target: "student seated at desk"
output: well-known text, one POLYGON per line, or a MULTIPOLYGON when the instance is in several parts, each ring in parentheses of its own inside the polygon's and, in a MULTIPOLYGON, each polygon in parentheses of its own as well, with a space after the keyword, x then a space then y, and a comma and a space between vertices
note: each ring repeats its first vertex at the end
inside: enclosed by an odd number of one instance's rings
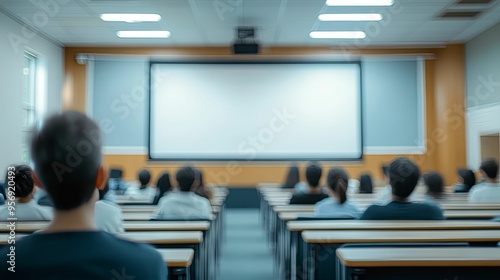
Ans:
MULTIPOLYGON (((386 184, 384 187, 380 188, 378 192, 376 194, 376 199, 378 203, 378 204, 385 205, 390 203, 393 199, 393 193, 392 188, 390 184, 386 184)), ((389 175, 388 174, 389 166, 384 165, 383 167, 382 165, 382 169, 384 176, 384 178, 387 182, 389 179, 388 180, 389 175)), ((412 192, 412 193, 409 198, 410 201, 415 201, 416 199, 416 192, 412 192)))
POLYGON ((121 279, 140 279, 163 280, 167 279, 167 269, 162 257, 153 247, 121 239, 97 229, 94 218, 95 203, 98 198, 98 190, 104 186, 107 175, 102 166, 102 145, 103 137, 97 124, 81 113, 73 111, 67 111, 48 118, 39 132, 35 132, 31 146, 31 154, 35 169, 34 181, 45 188, 54 202, 55 207, 53 220, 46 229, 15 241, 15 273, 8 270, 10 258, 7 254, 11 251, 11 245, 0 248, 0 279, 35 279, 39 280, 58 279, 91 279, 98 280, 121 279))
POLYGON ((458 180, 459 181, 454 187, 454 192, 457 193, 462 193, 469 192, 472 187, 476 184, 476 179, 475 175, 473 171, 468 169, 463 169, 461 168, 457 170, 458 180))
POLYGON ((480 167, 480 171, 482 175, 485 180, 485 182, 476 185, 470 190, 469 194, 468 199, 470 203, 480 203, 484 202, 495 203, 497 202, 500 203, 500 185, 497 180, 499 166, 497 161, 493 158, 486 158, 482 163, 480 167))
POLYGON ((328 193, 329 197, 322 200, 315 205, 315 216, 324 217, 348 217, 357 218, 361 213, 358 207, 353 203, 347 200, 346 192, 347 193, 349 177, 343 168, 333 168, 329 170, 327 177, 328 193))
POLYGON ((109 180, 103 189, 99 191, 99 200, 95 204, 95 220, 97 228, 106 232, 115 233, 124 232, 122 224, 122 217, 123 215, 120 207, 115 203, 108 200, 104 199, 109 189, 109 180))
POLYGON ((210 219, 212 212, 209 200, 196 194, 192 190, 193 186, 197 184, 195 172, 192 167, 183 167, 176 172, 176 180, 178 184, 178 190, 169 193, 161 198, 153 214, 152 218, 156 220, 206 219, 210 219))
POLYGON ((155 187, 149 185, 151 179, 151 175, 149 171, 144 169, 139 172, 138 177, 139 185, 133 185, 129 186, 125 192, 125 195, 131 199, 135 199, 139 200, 144 199, 149 200, 149 203, 152 203, 157 191, 155 187))
POLYGON ((169 173, 165 172, 158 178, 156 189, 157 187, 157 192, 152 204, 157 205, 162 197, 168 192, 172 191, 172 185, 171 185, 169 173))
POLYGON ((426 200, 430 201, 431 202, 438 202, 445 199, 444 184, 442 176, 439 173, 435 172, 431 172, 424 175, 424 181, 427 190, 425 196, 426 200))
POLYGON ((300 193, 294 194, 290 200, 290 204, 315 204, 320 201, 328 197, 327 195, 323 193, 319 185, 322 173, 322 168, 315 164, 310 164, 306 169, 306 179, 308 183, 308 187, 304 193, 300 193))
POLYGON ((193 187, 193 191, 198 195, 207 199, 211 201, 213 197, 213 193, 211 189, 204 184, 202 171, 199 169, 194 169, 196 175, 195 186, 193 187))
POLYGON ((15 185, 14 191, 16 199, 13 211, 9 210, 7 202, 4 206, 0 206, 0 220, 5 222, 9 218, 17 218, 18 221, 28 221, 51 220, 53 215, 51 208, 38 205, 36 201, 32 199, 33 195, 35 194, 36 190, 32 176, 30 167, 24 165, 14 166, 14 170, 7 170, 5 182, 9 182, 11 177, 15 185), (9 214, 11 213, 15 214, 12 216, 9 214))
POLYGON ((419 180, 420 174, 419 168, 410 160, 406 158, 398 158, 391 163, 388 170, 389 183, 392 189, 392 202, 386 205, 373 205, 367 208, 360 218, 362 220, 444 220, 442 211, 439 206, 433 203, 421 203, 409 201, 409 197, 414 190, 419 180))
POLYGON ((287 189, 291 189, 295 188, 296 184, 298 184, 300 181, 300 176, 299 169, 296 165, 292 165, 289 169, 286 177, 285 182, 282 187, 282 188, 287 189))

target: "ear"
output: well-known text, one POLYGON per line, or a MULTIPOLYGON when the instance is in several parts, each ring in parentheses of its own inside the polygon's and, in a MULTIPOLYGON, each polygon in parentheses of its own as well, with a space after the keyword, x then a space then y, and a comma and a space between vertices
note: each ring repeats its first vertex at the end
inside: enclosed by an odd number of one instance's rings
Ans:
POLYGON ((109 174, 108 170, 101 165, 98 170, 98 172, 96 180, 96 188, 100 190, 102 190, 104 189, 109 178, 109 174))
POLYGON ((40 187, 38 188, 44 189, 44 188, 41 182, 33 169, 31 169, 31 175, 34 181, 35 186, 40 187))

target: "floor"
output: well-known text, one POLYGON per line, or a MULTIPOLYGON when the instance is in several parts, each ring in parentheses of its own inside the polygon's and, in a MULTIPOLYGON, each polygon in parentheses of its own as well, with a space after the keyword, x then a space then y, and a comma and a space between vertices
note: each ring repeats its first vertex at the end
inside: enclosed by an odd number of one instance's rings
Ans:
POLYGON ((222 280, 272 280, 280 278, 273 270, 273 261, 270 249, 266 240, 259 218, 259 209, 226 209, 226 235, 221 257, 219 279, 222 280))

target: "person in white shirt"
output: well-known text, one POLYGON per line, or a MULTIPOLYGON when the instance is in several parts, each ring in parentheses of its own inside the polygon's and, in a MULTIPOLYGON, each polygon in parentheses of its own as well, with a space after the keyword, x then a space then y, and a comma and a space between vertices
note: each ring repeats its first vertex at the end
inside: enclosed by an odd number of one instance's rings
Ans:
POLYGON ((210 219, 212 212, 209 200, 196 194, 192 190, 193 186, 197 185, 195 172, 192 167, 183 167, 176 172, 176 180, 178 184, 178 190, 169 193, 161 198, 152 216, 152 219, 159 220, 178 220, 201 219, 210 219))
POLYGON ((343 168, 333 168, 329 170, 327 177, 328 193, 329 197, 322 200, 315 204, 315 216, 319 217, 348 218, 358 218, 361 212, 357 205, 347 200, 347 193, 349 177, 343 168))
POLYGON ((468 200, 471 203, 500 203, 500 185, 497 179, 499 166, 497 160, 493 158, 486 158, 482 163, 480 167, 480 171, 482 175, 485 180, 485 182, 473 186, 469 193, 468 200))
POLYGON ((145 200, 149 203, 152 203, 155 197, 156 193, 156 188, 149 185, 151 179, 151 175, 149 171, 145 169, 140 171, 138 175, 139 185, 133 185, 129 186, 125 192, 125 195, 132 200, 145 200))
POLYGON ((95 204, 95 213, 94 211, 95 222, 98 229, 111 233, 117 233, 124 232, 122 221, 123 217, 121 208, 117 204, 105 199, 109 189, 109 184, 107 183, 103 190, 99 190, 99 200, 95 204))
POLYGON ((8 182, 13 181, 15 185, 14 193, 16 198, 14 208, 12 211, 8 209, 8 203, 0 207, 0 220, 5 222, 9 218, 17 218, 18 221, 30 221, 51 220, 53 216, 52 209, 48 207, 39 206, 32 198, 36 191, 31 172, 31 168, 25 165, 20 165, 18 166, 14 166, 14 170, 8 170, 5 181, 8 182))

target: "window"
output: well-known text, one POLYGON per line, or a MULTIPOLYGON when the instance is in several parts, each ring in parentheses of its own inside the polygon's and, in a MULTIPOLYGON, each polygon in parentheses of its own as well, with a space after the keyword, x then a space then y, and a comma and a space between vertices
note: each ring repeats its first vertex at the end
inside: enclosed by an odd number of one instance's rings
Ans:
POLYGON ((25 52, 24 58, 23 79, 23 124, 22 131, 23 135, 22 150, 21 158, 23 163, 28 164, 30 163, 29 148, 30 139, 32 130, 35 124, 36 116, 36 70, 37 58, 33 55, 31 53, 25 52))

